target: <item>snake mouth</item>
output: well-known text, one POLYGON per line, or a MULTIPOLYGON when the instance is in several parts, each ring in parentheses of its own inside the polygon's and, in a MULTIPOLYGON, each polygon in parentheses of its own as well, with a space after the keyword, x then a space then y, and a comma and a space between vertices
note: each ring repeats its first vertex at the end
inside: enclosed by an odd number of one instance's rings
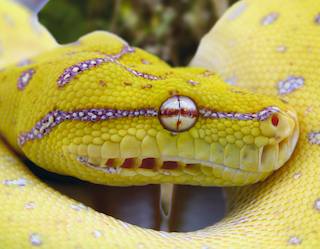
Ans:
MULTIPOLYGON (((136 177, 143 180, 136 184, 159 183, 167 182, 178 183, 185 183, 197 185, 215 185, 226 186, 250 184, 262 180, 272 172, 281 167, 291 156, 297 143, 299 134, 299 128, 295 111, 278 112, 261 123, 260 127, 262 131, 268 138, 264 144, 259 143, 247 144, 241 147, 231 144, 222 145, 218 143, 213 143, 209 145, 199 144, 193 143, 193 156, 189 156, 178 154, 166 155, 164 150, 159 150, 158 156, 147 156, 140 153, 135 154, 131 153, 132 156, 110 157, 116 153, 109 153, 111 148, 109 144, 107 151, 103 146, 70 146, 67 150, 68 154, 77 159, 78 163, 92 169, 111 175, 116 175, 123 178, 128 177, 136 177), (200 183, 197 179, 202 179, 200 183)), ((127 150, 122 150, 123 154, 129 154, 127 150)), ((169 139, 175 139, 174 136, 169 139)))
MULTIPOLYGON (((77 159, 81 164, 95 170, 101 171, 107 174, 128 177, 141 176, 149 178, 149 183, 157 183, 180 180, 186 180, 183 176, 191 179, 202 176, 209 178, 215 179, 214 185, 220 186, 218 185, 224 186, 238 184, 249 184, 255 182, 259 179, 265 178, 270 172, 252 172, 241 169, 232 168, 222 164, 216 164, 209 161, 187 159, 178 157, 156 158, 142 158, 109 159, 103 163, 93 162, 88 157, 78 156, 77 159), (164 179, 163 181, 159 181, 158 176, 164 179), (170 180, 166 180, 166 178, 170 178, 170 180), (220 183, 217 179, 221 179, 220 183)), ((213 185, 205 183, 203 185, 213 185)), ((195 185, 202 185, 198 183, 195 185)))

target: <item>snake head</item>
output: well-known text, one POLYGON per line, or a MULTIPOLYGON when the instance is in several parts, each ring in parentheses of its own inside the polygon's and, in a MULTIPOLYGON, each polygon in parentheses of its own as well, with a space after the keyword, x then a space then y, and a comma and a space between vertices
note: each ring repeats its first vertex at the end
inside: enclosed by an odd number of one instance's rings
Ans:
POLYGON ((100 38, 87 37, 91 44, 86 46, 86 39, 76 48, 59 48, 55 55, 56 62, 51 60, 45 67, 39 67, 33 77, 34 82, 29 84, 21 101, 21 113, 29 113, 19 120, 19 143, 25 154, 39 165, 54 172, 70 175, 97 183, 116 185, 136 185, 165 182, 183 184, 228 186, 249 184, 263 179, 286 162, 293 152, 299 133, 297 117, 293 109, 276 98, 260 95, 226 84, 215 74, 199 68, 172 68, 157 58, 141 50, 130 48, 114 36, 109 36, 104 45, 103 34, 94 34, 100 38), (93 60, 94 54, 104 49, 104 57, 93 60), (33 105, 34 98, 38 101, 36 107, 32 110, 24 108, 33 105), (47 78, 48 70, 54 77, 47 78))
POLYGON ((189 143, 184 144, 184 149, 180 151, 190 158, 186 160, 183 158, 173 160, 176 161, 182 160, 187 164, 191 163, 206 165, 214 168, 220 166, 252 172, 270 172, 279 168, 289 159, 295 147, 297 140, 299 131, 295 112, 288 110, 285 112, 274 106, 270 106, 254 113, 245 113, 221 112, 207 108, 198 108, 196 103, 190 98, 186 96, 172 96, 165 101, 161 106, 159 112, 159 120, 164 128, 171 132, 173 137, 177 133, 182 133, 191 129, 197 123, 198 119, 207 119, 208 124, 213 126, 212 119, 218 120, 222 123, 217 122, 216 129, 208 129, 203 131, 207 136, 200 137, 201 126, 199 132, 192 131, 191 135, 194 138, 189 140, 189 143), (216 131, 213 137, 217 137, 217 143, 211 143, 210 148, 203 139, 212 142, 208 138, 212 134, 212 130, 216 131), (195 158, 191 159, 193 155, 195 158))

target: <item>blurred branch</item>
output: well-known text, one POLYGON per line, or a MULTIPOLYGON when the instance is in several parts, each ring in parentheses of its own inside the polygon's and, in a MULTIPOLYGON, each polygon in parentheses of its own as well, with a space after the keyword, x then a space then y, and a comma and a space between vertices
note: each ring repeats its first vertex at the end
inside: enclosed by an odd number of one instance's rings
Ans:
POLYGON ((119 14, 121 3, 122 1, 120 0, 116 0, 118 1, 115 1, 113 12, 110 28, 112 32, 115 32, 116 31, 116 27, 119 14))
POLYGON ((220 18, 227 9, 229 6, 229 1, 227 0, 211 0, 212 4, 214 7, 215 16, 218 18, 220 18))

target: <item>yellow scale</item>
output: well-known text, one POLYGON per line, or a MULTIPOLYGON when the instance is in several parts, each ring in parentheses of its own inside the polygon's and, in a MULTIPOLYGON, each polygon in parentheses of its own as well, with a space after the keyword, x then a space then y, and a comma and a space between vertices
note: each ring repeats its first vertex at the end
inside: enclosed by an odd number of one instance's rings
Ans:
POLYGON ((32 175, 5 143, 0 143, 0 247, 7 248, 194 248, 288 248, 294 245, 304 248, 318 248, 320 243, 320 236, 317 229, 320 206, 318 152, 320 145, 317 102, 319 94, 316 86, 320 29, 318 4, 313 1, 284 0, 281 4, 274 0, 244 0, 232 7, 202 41, 192 64, 218 72, 226 80, 232 78, 236 86, 227 85, 220 77, 201 68, 172 68, 154 56, 137 48, 121 53, 128 44, 120 38, 107 32, 95 32, 80 39, 78 43, 63 46, 57 45, 50 35, 32 19, 34 15, 11 1, 1 1, 0 10, 7 18, 0 22, 0 29, 6 35, 1 38, 1 66, 6 66, 0 74, 0 132, 10 145, 40 166, 53 172, 74 176, 91 182, 113 185, 138 185, 150 183, 165 183, 219 186, 238 186, 265 180, 255 185, 233 189, 229 194, 229 213, 222 221, 208 228, 190 233, 168 233, 139 228, 94 211, 54 191, 32 175), (157 159, 153 169, 138 168, 146 157, 157 159), (293 106, 298 113, 301 134, 297 149, 291 157, 298 137, 299 129, 295 112, 287 103, 293 106), (180 168, 162 170, 163 162, 177 162, 180 168), (132 168, 121 168, 126 159, 134 158, 132 168), (261 95, 257 92, 269 95, 280 95, 281 98, 261 95), (255 93, 237 87, 250 87, 255 93), (110 165, 106 164, 111 158, 117 163, 110 165), (289 163, 277 170, 290 158, 289 163), (128 117, 125 111, 133 112, 128 117), (107 118, 109 111, 112 118, 107 118))

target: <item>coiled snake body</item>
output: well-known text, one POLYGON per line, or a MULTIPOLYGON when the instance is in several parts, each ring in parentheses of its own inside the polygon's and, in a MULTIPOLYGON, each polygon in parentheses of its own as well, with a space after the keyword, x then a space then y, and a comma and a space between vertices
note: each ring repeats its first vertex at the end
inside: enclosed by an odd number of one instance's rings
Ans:
POLYGON ((55 172, 74 176, 91 182, 114 185, 135 185, 151 183, 169 183, 203 185, 238 186, 265 180, 260 183, 230 191, 230 211, 225 219, 211 227, 191 233, 171 233, 142 229, 96 212, 50 189, 28 171, 4 143, 0 143, 0 222, 0 248, 215 248, 283 248, 297 246, 304 248, 316 248, 320 246, 319 221, 320 200, 318 158, 319 160, 320 129, 317 121, 319 92, 317 88, 319 41, 317 35, 320 29, 320 5, 311 1, 285 0, 280 7, 275 0, 261 1, 242 1, 228 11, 213 30, 203 40, 192 64, 216 70, 229 82, 267 94, 281 95, 281 99, 250 92, 224 83, 215 73, 199 68, 172 68, 157 58, 137 48, 133 48, 114 35, 102 32, 87 35, 74 44, 59 47, 43 29, 30 30, 29 13, 7 0, 0 4, 0 10, 5 13, 16 13, 16 17, 6 16, 3 30, 17 21, 27 35, 14 40, 16 33, 8 32, 8 48, 3 55, 1 63, 15 63, 4 68, 0 75, 0 94, 1 134, 12 147, 42 167, 55 172), (297 149, 291 157, 299 132, 296 113, 287 103, 294 105, 300 119, 301 133, 297 149), (38 47, 32 51, 25 49, 23 55, 16 52, 27 46, 29 39, 38 47), (26 60, 19 60, 36 52, 41 54, 26 60), (284 164, 291 155, 289 162, 270 176, 272 172, 284 164))

